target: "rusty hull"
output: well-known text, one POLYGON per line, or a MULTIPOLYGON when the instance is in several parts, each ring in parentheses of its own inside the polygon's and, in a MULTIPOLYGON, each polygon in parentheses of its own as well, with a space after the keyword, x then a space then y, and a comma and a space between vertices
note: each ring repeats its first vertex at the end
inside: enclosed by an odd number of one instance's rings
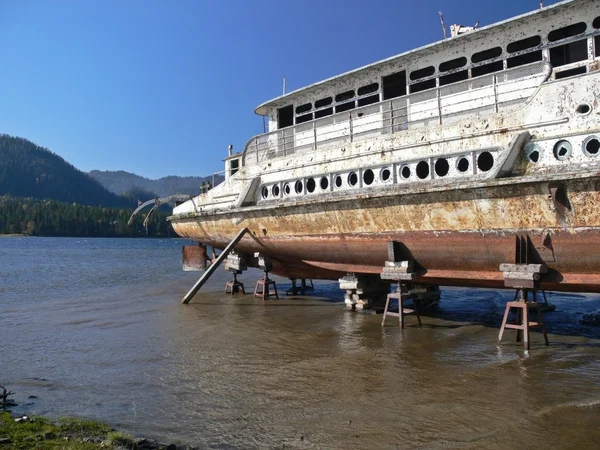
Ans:
POLYGON ((404 258, 413 260, 427 272, 416 282, 455 286, 505 287, 499 264, 515 262, 515 237, 528 235, 536 249, 536 258, 548 264, 550 272, 542 278, 541 288, 563 291, 600 292, 600 178, 595 174, 585 177, 533 180, 524 177, 510 178, 483 183, 468 183, 436 191, 422 192, 399 190, 350 198, 328 196, 316 201, 285 203, 269 207, 249 207, 186 218, 171 217, 174 229, 180 235, 222 249, 243 226, 251 230, 235 249, 248 254, 259 251, 276 259, 275 273, 294 278, 335 279, 347 272, 379 274, 387 256, 386 243, 391 240, 399 241, 403 246, 404 258))

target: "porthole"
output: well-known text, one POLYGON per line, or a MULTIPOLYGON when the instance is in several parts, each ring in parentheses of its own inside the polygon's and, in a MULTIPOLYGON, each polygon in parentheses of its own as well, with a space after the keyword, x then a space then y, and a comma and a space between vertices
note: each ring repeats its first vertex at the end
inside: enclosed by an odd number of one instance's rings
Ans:
POLYGON ((381 169, 380 176, 381 180, 383 181, 387 181, 389 180, 391 176, 391 172, 389 168, 386 167, 386 168, 381 169))
POLYGON ((421 161, 417 164, 416 169, 416 173, 419 179, 424 179, 428 177, 430 173, 430 169, 429 164, 427 161, 421 161))
POLYGON ((406 165, 401 168, 400 174, 403 179, 409 179, 411 175, 411 170, 409 166, 407 165, 406 165))
POLYGON ((291 191, 289 183, 286 183, 284 186, 284 191, 285 195, 289 195, 291 191))
POLYGON ((303 191, 303 183, 301 180, 297 180, 295 183, 295 191, 297 194, 301 194, 303 191))
POLYGON ((264 186, 262 189, 262 198, 264 199, 268 198, 269 194, 269 190, 267 186, 264 186))
POLYGON ((280 191, 280 189, 278 185, 274 185, 272 188, 272 193, 274 197, 279 197, 280 191))
POLYGON ((597 136, 589 136, 583 143, 583 151, 587 156, 594 157, 598 157, 600 150, 600 142, 597 136))
POLYGON ((329 181, 327 177, 322 177, 320 181, 320 186, 322 190, 324 190, 328 189, 329 185, 329 181))
POLYGON ((538 144, 531 142, 526 145, 525 150, 525 156, 527 160, 528 161, 534 163, 538 163, 541 157, 541 149, 538 144))
POLYGON ((342 186, 343 180, 342 182, 342 177, 339 175, 338 174, 335 178, 335 185, 338 189, 339 188, 342 186))
POLYGON ((439 158, 435 163, 434 168, 436 175, 440 177, 443 177, 447 175, 449 171, 449 166, 448 162, 446 158, 439 158))
POLYGON ((363 176, 363 180, 366 185, 371 185, 374 181, 374 174, 372 170, 370 169, 368 169, 364 171, 363 176))
POLYGON ((589 114, 591 111, 591 105, 587 103, 582 103, 576 108, 576 112, 580 115, 584 116, 589 114))
POLYGON ((566 140, 559 140, 554 146, 553 151, 555 158, 560 161, 564 161, 571 157, 572 151, 572 146, 570 142, 566 140))
POLYGON ((358 182, 358 177, 356 173, 355 172, 351 172, 348 176, 348 184, 351 186, 355 186, 358 182))
POLYGON ((480 171, 485 172, 489 171, 493 166, 494 162, 494 158, 492 154, 489 152, 485 151, 481 153, 480 153, 477 158, 477 167, 478 167, 480 171))
POLYGON ((309 178, 306 182, 306 188, 309 193, 310 193, 314 192, 316 185, 314 178, 309 178))
POLYGON ((456 166, 458 171, 462 173, 466 172, 469 168, 470 164, 469 160, 465 157, 461 157, 457 162, 456 166))

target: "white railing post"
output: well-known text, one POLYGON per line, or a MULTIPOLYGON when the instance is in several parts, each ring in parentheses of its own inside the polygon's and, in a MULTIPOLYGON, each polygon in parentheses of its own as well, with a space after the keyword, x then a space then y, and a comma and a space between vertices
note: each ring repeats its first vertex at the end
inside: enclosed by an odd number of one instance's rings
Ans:
POLYGON ((498 100, 497 81, 497 76, 495 73, 493 76, 494 100, 494 104, 496 114, 499 110, 498 100))
POLYGON ((316 125, 316 121, 317 120, 313 121, 313 150, 316 151, 317 149, 317 136, 316 125))
POLYGON ((438 109, 439 121, 440 126, 442 123, 442 117, 441 98, 441 88, 439 87, 438 86, 436 91, 437 99, 438 109))
POLYGON ((353 142, 353 125, 352 118, 352 114, 350 111, 349 116, 349 128, 350 138, 350 142, 353 142))

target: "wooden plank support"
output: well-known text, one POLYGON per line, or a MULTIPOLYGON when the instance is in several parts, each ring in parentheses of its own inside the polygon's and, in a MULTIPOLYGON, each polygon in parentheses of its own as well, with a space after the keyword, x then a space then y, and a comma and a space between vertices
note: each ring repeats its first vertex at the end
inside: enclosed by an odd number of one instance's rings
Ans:
POLYGON ((217 259, 203 274, 190 290, 183 298, 181 302, 183 304, 187 304, 196 294, 201 288, 204 284, 212 275, 218 267, 231 251, 235 246, 249 230, 247 228, 243 228, 227 246, 221 253, 217 259))

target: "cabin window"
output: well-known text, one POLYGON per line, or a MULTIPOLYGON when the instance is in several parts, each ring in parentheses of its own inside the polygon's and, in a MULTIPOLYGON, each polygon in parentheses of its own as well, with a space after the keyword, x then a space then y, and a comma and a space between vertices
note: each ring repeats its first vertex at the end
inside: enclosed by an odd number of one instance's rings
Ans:
POLYGON ((357 92, 359 96, 361 96, 378 91, 379 87, 379 83, 373 83, 359 88, 357 92))
POLYGON ((439 84, 440 86, 447 85, 453 83, 469 79, 468 78, 468 70, 465 70, 461 71, 450 74, 444 76, 440 76, 439 80, 440 80, 439 84))
POLYGON ((326 108, 321 110, 319 110, 314 113, 315 119, 316 119, 332 115, 333 113, 333 109, 331 106, 330 108, 326 108))
POLYGON ((583 39, 578 41, 550 48, 550 63, 555 67, 586 60, 588 59, 587 39, 583 39))
POLYGON ((444 72, 456 69, 462 67, 464 67, 467 63, 467 58, 465 57, 462 57, 455 59, 441 63, 439 67, 440 72, 444 72))
POLYGON ((292 126, 294 121, 293 106, 294 105, 291 105, 278 109, 278 130, 286 127, 292 126))
POLYGON ((561 71, 562 72, 557 72, 555 76, 556 79, 560 79, 578 75, 587 73, 586 72, 586 68, 587 67, 583 66, 581 67, 577 67, 573 69, 561 71))
POLYGON ((421 69, 410 72, 410 80, 414 81, 423 78, 431 76, 435 73, 435 68, 431 66, 421 69))
POLYGON ((578 35, 582 34, 586 31, 587 27, 586 23, 580 22, 555 30, 551 31, 548 35, 548 40, 551 42, 559 41, 559 40, 578 35))
POLYGON ((239 159, 232 159, 229 164, 230 168, 230 174, 228 175, 233 176, 239 169, 239 159))
POLYGON ((528 38, 524 39, 508 44, 507 49, 508 53, 513 53, 536 47, 541 44, 541 36, 533 36, 528 38))
POLYGON ((375 95, 364 97, 358 100, 358 107, 365 106, 367 105, 376 103, 380 101, 380 99, 379 94, 375 94, 375 95))
POLYGON ((502 55, 502 47, 496 47, 484 51, 478 52, 472 55, 471 60, 473 63, 477 63, 496 58, 502 55))
POLYGON ((600 35, 594 37, 595 55, 595 57, 600 57, 600 35))
POLYGON ((386 100, 406 95, 407 91, 406 82, 406 71, 402 71, 383 77, 383 99, 386 100))
POLYGON ((313 120, 313 114, 311 113, 307 113, 309 114, 306 114, 299 116, 296 117, 296 124, 299 124, 307 122, 313 120))
POLYGON ((319 108, 327 106, 331 104, 333 100, 332 101, 332 97, 329 97, 315 101, 315 108, 319 108))
POLYGON ((355 102, 353 101, 345 103, 336 105, 335 109, 336 113, 338 113, 350 110, 355 108, 355 102))
POLYGON ((476 67, 472 68, 472 76, 473 78, 493 73, 498 72, 503 70, 503 61, 497 61, 491 63, 476 67))
POLYGON ((543 60, 542 51, 541 50, 512 57, 507 59, 507 67, 511 68, 532 63, 543 60))
POLYGON ((312 104, 310 103, 306 103, 308 104, 301 105, 297 107, 296 108, 296 114, 301 114, 310 111, 312 108, 312 104))
POLYGON ((352 90, 350 90, 336 95, 335 100, 337 102, 342 102, 346 100, 348 100, 354 97, 355 95, 354 91, 352 90))
POLYGON ((596 29, 600 29, 600 15, 593 20, 592 26, 596 29))
POLYGON ((414 84, 410 86, 410 91, 411 93, 415 93, 434 88, 436 87, 436 80, 434 79, 430 79, 432 80, 428 80, 418 83, 414 84))

